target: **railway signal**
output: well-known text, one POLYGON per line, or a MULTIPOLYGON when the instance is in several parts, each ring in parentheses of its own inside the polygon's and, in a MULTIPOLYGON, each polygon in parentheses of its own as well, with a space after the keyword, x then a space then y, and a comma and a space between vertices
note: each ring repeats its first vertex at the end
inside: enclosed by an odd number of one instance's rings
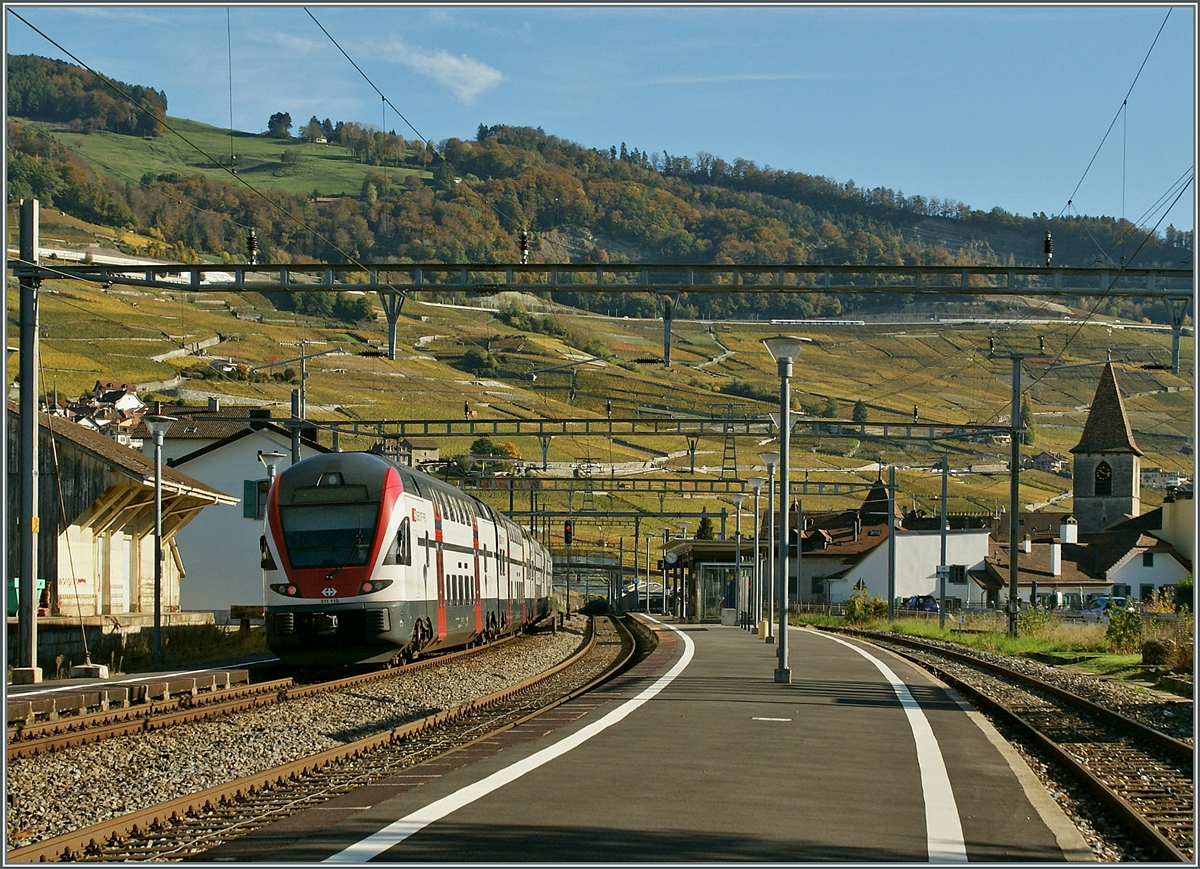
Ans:
POLYGON ((571 520, 565 520, 563 529, 564 543, 570 545, 573 541, 573 524, 571 520))

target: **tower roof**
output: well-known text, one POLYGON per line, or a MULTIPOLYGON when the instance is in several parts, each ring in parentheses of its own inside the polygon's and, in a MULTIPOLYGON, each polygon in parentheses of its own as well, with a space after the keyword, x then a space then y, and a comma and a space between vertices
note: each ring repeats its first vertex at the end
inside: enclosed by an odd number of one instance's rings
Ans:
MULTIPOLYGON (((876 480, 859 509, 859 514, 862 520, 870 524, 887 521, 890 496, 887 485, 880 479, 876 480)), ((900 518, 899 508, 896 506, 896 517, 900 518)))
POLYGON ((1080 441, 1070 452, 1077 454, 1084 453, 1131 453, 1138 456, 1144 455, 1135 443, 1111 362, 1107 363, 1103 370, 1080 441))

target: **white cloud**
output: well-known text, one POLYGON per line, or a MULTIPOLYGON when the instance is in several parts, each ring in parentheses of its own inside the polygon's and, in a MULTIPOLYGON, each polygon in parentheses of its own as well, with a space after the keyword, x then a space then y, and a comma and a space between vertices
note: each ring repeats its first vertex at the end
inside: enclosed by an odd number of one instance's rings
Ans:
POLYGON ((503 73, 481 61, 465 56, 455 56, 443 50, 431 50, 394 40, 386 52, 381 54, 431 79, 450 90, 460 102, 468 106, 481 94, 496 87, 503 78, 503 73))

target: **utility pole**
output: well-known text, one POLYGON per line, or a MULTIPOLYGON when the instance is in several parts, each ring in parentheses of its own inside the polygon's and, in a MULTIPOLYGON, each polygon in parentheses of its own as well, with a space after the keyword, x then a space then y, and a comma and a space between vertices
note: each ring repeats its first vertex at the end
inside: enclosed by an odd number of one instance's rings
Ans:
MULTIPOLYGON (((19 279, 20 295, 20 314, 19 408, 21 455, 21 488, 18 632, 18 665, 13 672, 14 685, 42 682, 42 670, 37 664, 37 618, 38 604, 36 584, 38 563, 39 502, 38 497, 38 420, 37 379, 39 370, 38 313, 40 279, 21 275, 19 279)), ((35 198, 20 202, 20 255, 25 264, 38 264, 39 255, 39 202, 35 198)))
POLYGON ((1021 367, 1023 357, 1018 354, 1012 354, 1012 403, 1010 425, 1010 492, 1009 515, 1009 571, 1008 632, 1011 637, 1017 637, 1018 591, 1019 569, 1018 564, 1018 545, 1019 521, 1018 516, 1019 500, 1020 444, 1019 410, 1021 367))
POLYGON ((948 468, 948 455, 943 453, 942 462, 942 478, 940 524, 940 559, 938 571, 940 583, 939 628, 944 628, 945 622, 947 563, 947 526, 948 468))
POLYGON ((887 520, 888 532, 888 553, 887 575, 888 597, 888 621, 894 620, 895 614, 896 580, 895 511, 895 467, 890 465, 888 481, 888 516, 887 520))

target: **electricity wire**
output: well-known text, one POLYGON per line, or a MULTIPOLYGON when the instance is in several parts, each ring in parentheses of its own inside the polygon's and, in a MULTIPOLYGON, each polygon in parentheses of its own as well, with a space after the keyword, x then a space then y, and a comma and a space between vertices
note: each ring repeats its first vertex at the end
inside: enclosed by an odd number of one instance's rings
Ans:
MULTIPOLYGON (((365 271, 367 267, 356 258, 341 250, 335 242, 296 216, 232 171, 232 167, 223 167, 219 161, 166 122, 166 116, 160 117, 152 110, 126 93, 106 77, 94 70, 61 45, 9 7, 8 11, 82 67, 94 75, 108 87, 140 111, 152 118, 164 128, 224 171, 289 221, 316 237, 343 256, 347 263, 357 266, 365 271)), ((407 290, 401 290, 385 280, 380 286, 406 296, 407 290)))
MULTIPOLYGON (((321 23, 316 18, 308 8, 304 7, 306 13, 374 91, 379 94, 385 107, 384 111, 386 116, 386 107, 390 106, 407 126, 422 142, 429 142, 379 88, 321 23)), ((472 192, 486 206, 490 208, 499 216, 514 224, 517 222, 515 218, 498 207, 470 185, 457 176, 456 171, 455 184, 462 182, 464 187, 472 192)), ((431 148, 431 153, 453 170, 454 168, 450 161, 445 155, 431 148)))
POLYGON ((231 31, 231 20, 229 7, 226 7, 227 29, 228 76, 229 82, 229 101, 230 123, 230 167, 233 168, 235 158, 234 147, 233 91, 232 58, 231 31))
POLYGON ((1071 195, 1064 206, 1056 216, 1060 217, 1071 206, 1074 199, 1117 121, 1125 111, 1127 106, 1127 101, 1133 90, 1170 16, 1172 10, 1168 8, 1167 13, 1129 88, 1119 108, 1071 195))

